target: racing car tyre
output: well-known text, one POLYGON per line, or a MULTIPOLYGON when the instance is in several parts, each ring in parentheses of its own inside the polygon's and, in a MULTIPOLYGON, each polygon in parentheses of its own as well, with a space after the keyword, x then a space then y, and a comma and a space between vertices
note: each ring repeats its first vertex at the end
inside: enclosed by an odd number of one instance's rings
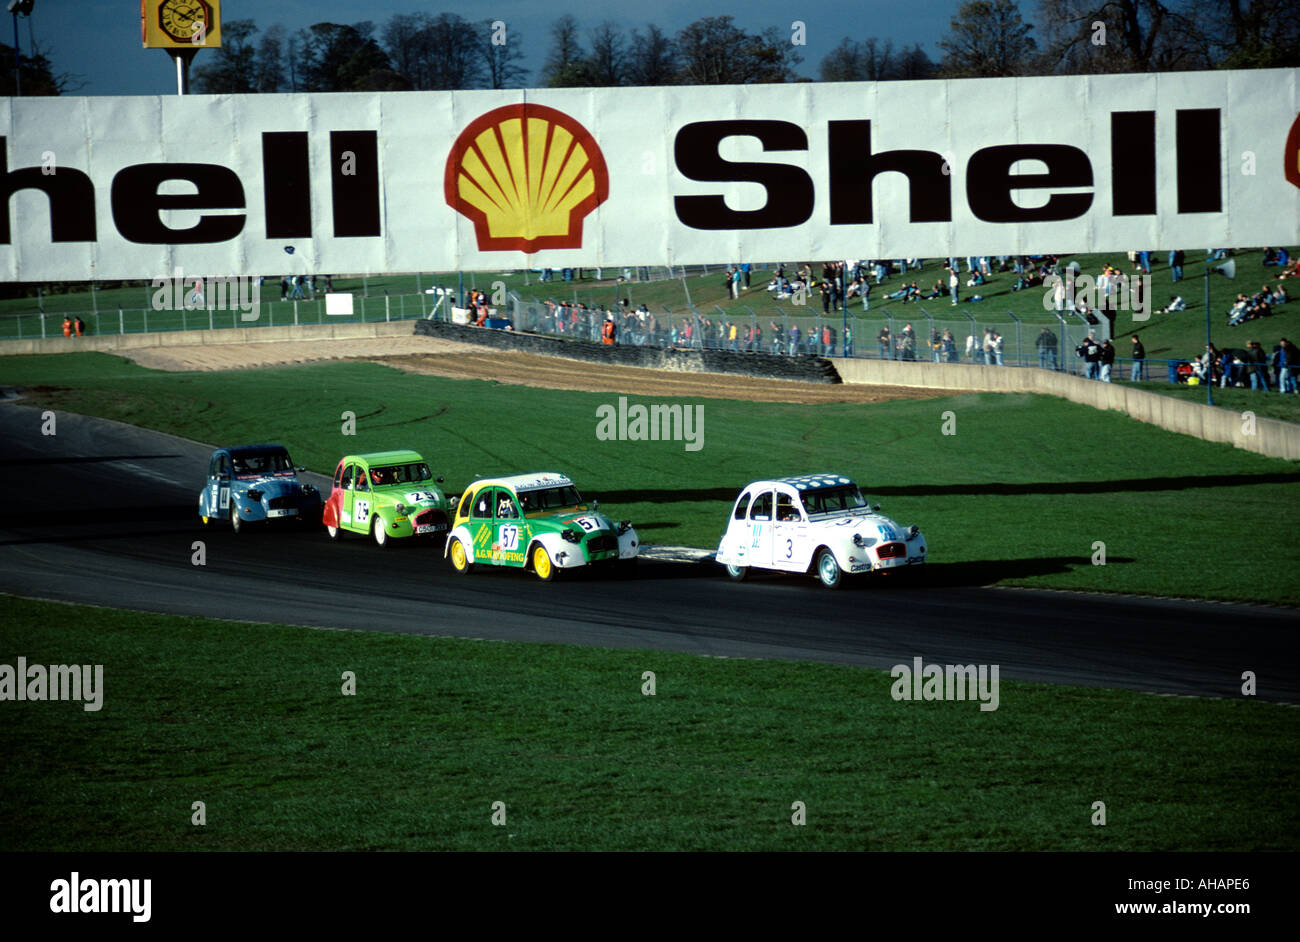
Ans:
POLYGON ((230 512, 230 519, 232 530, 236 535, 242 532, 243 522, 239 515, 238 509, 232 496, 230 512))
POLYGON ((745 581, 749 574, 749 567, 743 566, 739 566, 732 564, 727 564, 725 568, 728 575, 733 581, 740 582, 745 581))
POLYGON ((340 529, 336 526, 326 525, 325 529, 328 537, 332 541, 338 541, 340 537, 340 529))
POLYGON ((379 548, 383 549, 388 547, 390 541, 382 519, 377 513, 372 516, 372 526, 371 528, 374 541, 379 548))
POLYGON ((531 550, 531 557, 534 571, 541 581, 551 581, 555 575, 555 567, 546 548, 542 544, 536 543, 531 550))
POLYGON ((824 586, 830 589, 835 589, 841 586, 843 579, 843 574, 832 552, 828 549, 822 548, 816 558, 816 570, 818 577, 824 586))
POLYGON ((471 572, 474 566, 470 559, 465 544, 459 538, 453 538, 448 551, 448 556, 455 571, 463 575, 471 572))

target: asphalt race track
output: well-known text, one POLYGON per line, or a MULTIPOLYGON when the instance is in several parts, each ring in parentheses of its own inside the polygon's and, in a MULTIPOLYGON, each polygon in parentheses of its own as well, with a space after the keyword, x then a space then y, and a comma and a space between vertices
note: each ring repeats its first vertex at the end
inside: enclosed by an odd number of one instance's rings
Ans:
POLYGON ((0 403, 0 491, 8 498, 0 516, 0 592, 121 608, 267 622, 464 637, 678 651, 719 656, 803 659, 884 668, 921 656, 926 663, 999 664, 1002 678, 1237 698, 1244 669, 1256 671, 1261 698, 1300 703, 1295 611, 1280 608, 981 587, 961 567, 932 563, 926 585, 860 583, 832 593, 813 580, 765 575, 733 585, 716 564, 642 561, 635 577, 579 575, 547 584, 513 570, 482 570, 459 577, 429 543, 379 549, 359 535, 332 544, 321 529, 231 532, 227 524, 204 530, 195 511, 210 449, 205 445, 103 420, 59 412, 56 436, 42 436, 39 410, 15 403, 0 403), (205 540, 207 566, 191 565, 193 541, 205 540))

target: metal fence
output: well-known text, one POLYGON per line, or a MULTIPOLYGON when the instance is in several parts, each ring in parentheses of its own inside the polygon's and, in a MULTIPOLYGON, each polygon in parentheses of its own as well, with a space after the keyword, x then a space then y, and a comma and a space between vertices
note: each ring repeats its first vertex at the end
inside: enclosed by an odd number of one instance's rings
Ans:
POLYGON ((746 304, 742 315, 715 305, 633 310, 630 305, 609 307, 597 299, 576 300, 566 292, 543 298, 511 295, 505 312, 514 330, 601 343, 604 323, 612 317, 616 343, 664 348, 758 352, 788 356, 807 355, 1037 367, 1083 372, 1082 360, 1075 350, 1092 331, 1100 342, 1108 333, 1106 320, 1092 323, 1077 315, 1055 314, 1055 323, 1026 322, 1014 313, 970 306, 916 304, 840 312, 801 310, 796 306, 774 304, 771 311, 761 315, 746 304))
POLYGON ((452 300, 450 295, 421 293, 416 295, 373 296, 353 295, 353 315, 326 314, 326 294, 309 300, 275 301, 262 302, 247 310, 199 306, 174 310, 143 308, 72 312, 40 312, 0 316, 0 339, 27 339, 62 336, 65 317, 75 322, 79 316, 84 322, 87 335, 291 326, 309 324, 395 321, 442 316, 452 300))

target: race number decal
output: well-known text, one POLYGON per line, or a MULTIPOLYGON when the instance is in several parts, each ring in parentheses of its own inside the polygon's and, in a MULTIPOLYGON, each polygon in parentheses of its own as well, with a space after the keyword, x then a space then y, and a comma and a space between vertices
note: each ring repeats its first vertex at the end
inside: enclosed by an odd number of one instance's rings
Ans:
POLYGON ((229 508, 229 501, 230 493, 228 487, 221 487, 219 494, 219 503, 220 509, 225 510, 229 508))
POLYGON ((520 528, 515 525, 502 525, 499 532, 499 542, 501 551, 509 552, 517 550, 520 532, 520 528))
POLYGON ((437 498, 432 492, 426 491, 407 492, 404 496, 406 501, 410 503, 429 502, 436 502, 437 498))
POLYGON ((355 523, 359 525, 367 522, 369 515, 369 501, 357 500, 354 504, 354 517, 355 523))
POLYGON ((752 540, 751 547, 756 549, 760 547, 760 540, 762 532, 762 524, 754 524, 752 528, 752 540))
POLYGON ((786 542, 787 542, 787 546, 786 557, 788 559, 792 558, 792 551, 793 547, 792 540, 788 538, 786 542))
POLYGON ((587 516, 577 518, 574 522, 586 532, 590 533, 604 528, 602 524, 597 518, 587 516))

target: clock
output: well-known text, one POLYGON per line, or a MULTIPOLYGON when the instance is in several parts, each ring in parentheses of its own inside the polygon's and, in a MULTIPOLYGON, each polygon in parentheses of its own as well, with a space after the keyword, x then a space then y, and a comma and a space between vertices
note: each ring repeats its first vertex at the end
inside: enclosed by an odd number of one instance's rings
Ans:
POLYGON ((173 41, 181 43, 192 43, 199 30, 194 26, 201 22, 204 35, 212 26, 212 13, 209 4, 203 0, 167 0, 158 7, 160 29, 173 41))

